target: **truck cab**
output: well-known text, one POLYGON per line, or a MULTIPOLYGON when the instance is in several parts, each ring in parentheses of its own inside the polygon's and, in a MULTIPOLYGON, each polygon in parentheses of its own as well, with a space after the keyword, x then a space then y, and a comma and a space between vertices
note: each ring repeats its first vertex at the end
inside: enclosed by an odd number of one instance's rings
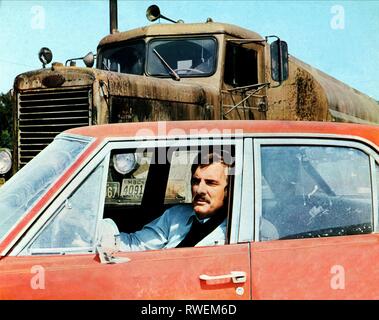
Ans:
MULTIPOLYGON (((97 60, 97 68, 114 72, 118 74, 134 74, 147 78, 159 79, 162 86, 158 88, 162 96, 166 92, 166 97, 159 99, 149 96, 146 100, 144 118, 139 120, 163 120, 162 116, 170 120, 182 120, 186 118, 209 119, 226 119, 236 117, 240 117, 244 119, 265 119, 267 82, 271 81, 265 72, 266 65, 265 52, 265 46, 266 40, 256 33, 233 25, 211 22, 195 24, 156 24, 126 32, 113 34, 102 39, 98 47, 97 60), (233 109, 233 100, 236 104, 242 100, 247 87, 255 89, 256 95, 243 102, 243 111, 233 109), (150 111, 160 105, 159 100, 165 102, 162 110, 158 113, 150 111), (170 103, 175 103, 178 109, 182 109, 180 114, 175 114, 175 108, 166 108, 170 103), (190 86, 191 90, 187 90, 182 84, 190 86), (238 115, 236 111, 244 113, 238 115), (178 102, 184 105, 179 107, 178 102), (188 91, 188 97, 184 96, 188 91)), ((133 95, 127 92, 133 84, 138 84, 134 82, 118 88, 122 96, 129 97, 133 95)), ((141 106, 135 101, 130 105, 133 110, 129 115, 132 120, 134 115, 140 113, 141 106)), ((114 115, 120 114, 117 110, 113 110, 114 115)), ((133 94, 137 99, 142 97, 137 94, 133 94)))

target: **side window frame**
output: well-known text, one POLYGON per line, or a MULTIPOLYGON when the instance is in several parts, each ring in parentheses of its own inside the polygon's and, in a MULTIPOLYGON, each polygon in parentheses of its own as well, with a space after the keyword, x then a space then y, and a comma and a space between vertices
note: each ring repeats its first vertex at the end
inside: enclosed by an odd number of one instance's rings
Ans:
POLYGON ((308 138, 285 137, 281 138, 256 138, 253 145, 254 163, 254 181, 255 179, 253 198, 256 199, 254 206, 254 228, 251 240, 257 242, 261 242, 260 237, 260 225, 262 217, 262 204, 261 181, 262 177, 261 158, 261 146, 311 146, 321 147, 325 146, 354 148, 359 150, 368 155, 369 159, 372 203, 372 210, 373 232, 379 232, 379 212, 378 193, 375 174, 376 174, 375 162, 379 164, 379 156, 373 149, 359 141, 338 139, 318 139, 310 137, 308 138))
POLYGON ((232 87, 238 87, 252 85, 259 83, 259 52, 256 48, 246 47, 242 44, 236 43, 231 42, 233 41, 227 41, 225 47, 225 61, 223 77, 223 81, 225 85, 232 87), (247 60, 255 62, 254 66, 250 64, 250 67, 254 67, 255 70, 249 70, 245 75, 250 73, 250 77, 247 79, 242 79, 240 78, 236 79, 231 76, 238 74, 239 69, 247 69, 241 67, 247 60), (238 61, 236 60, 242 56, 244 57, 249 56, 249 58, 242 61, 238 61), (232 80, 236 81, 234 84, 232 80))
POLYGON ((171 148, 196 147, 206 145, 233 145, 235 149, 235 169, 236 175, 234 179, 233 192, 232 219, 228 221, 229 239, 228 243, 233 244, 238 242, 238 238, 241 207, 242 179, 243 149, 243 139, 238 137, 232 139, 230 133, 227 138, 219 137, 219 134, 215 134, 213 138, 207 136, 203 137, 191 136, 190 138, 165 140, 131 141, 116 141, 112 142, 112 150, 121 149, 134 149, 157 148, 171 148))
POLYGON ((375 158, 374 156, 370 156, 371 174, 372 183, 373 189, 373 196, 374 218, 374 231, 375 233, 379 233, 379 159, 375 158))
POLYGON ((255 172, 256 172, 254 164, 253 143, 253 138, 245 138, 244 141, 243 164, 243 171, 241 195, 241 211, 238 231, 237 238, 240 243, 251 241, 254 237, 254 223, 247 223, 250 221, 254 222, 254 212, 255 194, 254 190, 255 186, 255 172))

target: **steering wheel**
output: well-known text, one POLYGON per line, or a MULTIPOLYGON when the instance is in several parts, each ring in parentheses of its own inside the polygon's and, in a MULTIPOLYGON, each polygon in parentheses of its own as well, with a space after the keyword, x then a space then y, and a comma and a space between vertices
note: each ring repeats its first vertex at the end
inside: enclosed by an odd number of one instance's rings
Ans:
POLYGON ((205 72, 197 69, 191 68, 180 68, 173 70, 176 72, 184 71, 188 73, 191 72, 202 74, 206 73, 205 72))

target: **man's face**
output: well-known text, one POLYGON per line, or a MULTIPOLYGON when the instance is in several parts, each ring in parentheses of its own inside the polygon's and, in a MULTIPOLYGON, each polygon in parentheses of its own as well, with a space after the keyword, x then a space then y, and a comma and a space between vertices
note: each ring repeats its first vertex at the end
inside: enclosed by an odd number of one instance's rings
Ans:
POLYGON ((227 176, 227 168, 224 164, 216 162, 204 167, 198 167, 193 176, 191 181, 192 191, 192 204, 195 211, 199 218, 204 218, 209 217, 222 207, 226 196, 227 176))

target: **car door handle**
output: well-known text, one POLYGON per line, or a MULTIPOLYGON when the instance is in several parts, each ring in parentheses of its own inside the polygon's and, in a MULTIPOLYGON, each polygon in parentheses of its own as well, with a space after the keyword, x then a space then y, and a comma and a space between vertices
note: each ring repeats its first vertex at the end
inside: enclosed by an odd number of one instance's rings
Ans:
POLYGON ((233 283, 242 283, 246 282, 246 272, 240 271, 231 271, 231 273, 229 274, 213 276, 203 274, 199 276, 200 279, 206 281, 211 280, 228 279, 232 279, 233 283))

